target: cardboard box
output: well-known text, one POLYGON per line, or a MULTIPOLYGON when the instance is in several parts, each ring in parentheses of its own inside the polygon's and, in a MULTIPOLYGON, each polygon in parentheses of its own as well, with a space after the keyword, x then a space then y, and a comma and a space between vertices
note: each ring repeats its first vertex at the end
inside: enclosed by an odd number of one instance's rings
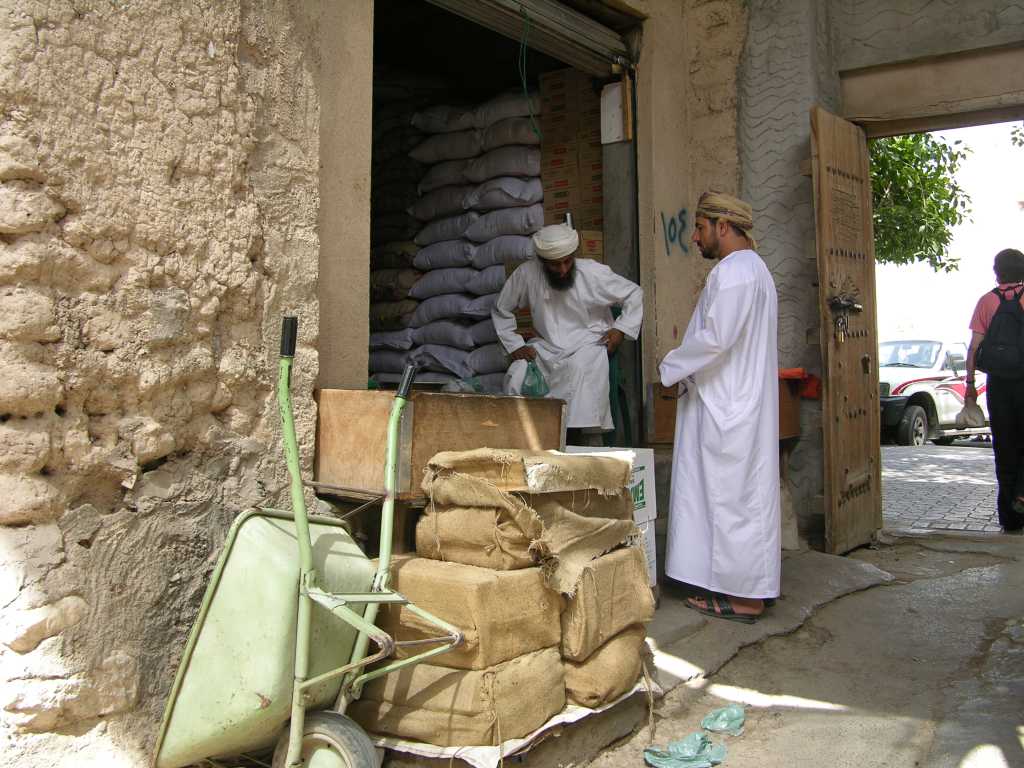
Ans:
POLYGON ((655 530, 655 521, 651 520, 637 525, 643 538, 643 546, 647 563, 647 567, 650 587, 657 587, 657 560, 655 530))
POLYGON ((593 205, 585 205, 579 206, 577 210, 573 211, 575 225, 577 229, 600 230, 604 230, 603 206, 599 204, 593 205))
POLYGON ((603 232, 591 230, 582 230, 580 233, 580 257, 593 259, 604 264, 603 232))

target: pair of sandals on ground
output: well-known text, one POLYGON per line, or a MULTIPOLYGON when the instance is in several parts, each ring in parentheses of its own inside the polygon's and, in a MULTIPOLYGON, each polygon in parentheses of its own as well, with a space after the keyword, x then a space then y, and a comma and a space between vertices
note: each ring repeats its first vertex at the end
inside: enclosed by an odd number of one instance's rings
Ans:
POLYGON ((775 598, 758 599, 742 598, 709 591, 689 588, 685 601, 687 607, 708 616, 725 619, 742 623, 753 624, 764 615, 765 610, 775 604, 775 598))

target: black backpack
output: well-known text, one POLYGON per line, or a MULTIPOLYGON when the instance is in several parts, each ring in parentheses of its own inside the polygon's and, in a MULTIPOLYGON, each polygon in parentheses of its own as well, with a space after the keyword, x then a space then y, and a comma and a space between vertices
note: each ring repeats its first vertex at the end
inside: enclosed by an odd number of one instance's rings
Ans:
POLYGON ((1000 304, 991 321, 977 352, 976 367, 990 375, 1001 378, 1016 379, 1024 378, 1024 308, 1021 304, 1021 298, 1024 293, 1024 286, 1014 292, 1012 298, 1006 298, 1002 290, 995 288, 992 292, 1000 298, 1000 304))

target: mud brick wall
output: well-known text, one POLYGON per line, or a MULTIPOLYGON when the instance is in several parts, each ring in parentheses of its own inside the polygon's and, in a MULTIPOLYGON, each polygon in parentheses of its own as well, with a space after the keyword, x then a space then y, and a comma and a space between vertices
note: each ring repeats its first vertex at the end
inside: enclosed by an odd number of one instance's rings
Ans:
POLYGON ((302 3, 180 3, 167 0, 52 2, 10 0, 0 15, 0 642, 0 765, 144 766, 180 651, 228 525, 238 510, 286 496, 274 391, 280 316, 285 309, 302 308, 295 387, 300 441, 307 464, 312 453, 317 326, 318 105, 314 78, 316 21, 302 3))

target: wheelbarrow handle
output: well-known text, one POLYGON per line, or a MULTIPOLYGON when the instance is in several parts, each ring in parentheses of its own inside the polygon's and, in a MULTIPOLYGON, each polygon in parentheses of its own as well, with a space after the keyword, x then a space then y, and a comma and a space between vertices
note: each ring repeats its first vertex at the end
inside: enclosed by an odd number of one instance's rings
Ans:
POLYGON ((397 392, 397 396, 403 399, 408 399, 409 393, 419 367, 415 362, 407 362, 402 379, 397 392))
POLYGON ((294 316, 285 316, 282 320, 281 342, 280 353, 281 357, 294 357, 296 348, 297 338, 298 318, 294 316))

